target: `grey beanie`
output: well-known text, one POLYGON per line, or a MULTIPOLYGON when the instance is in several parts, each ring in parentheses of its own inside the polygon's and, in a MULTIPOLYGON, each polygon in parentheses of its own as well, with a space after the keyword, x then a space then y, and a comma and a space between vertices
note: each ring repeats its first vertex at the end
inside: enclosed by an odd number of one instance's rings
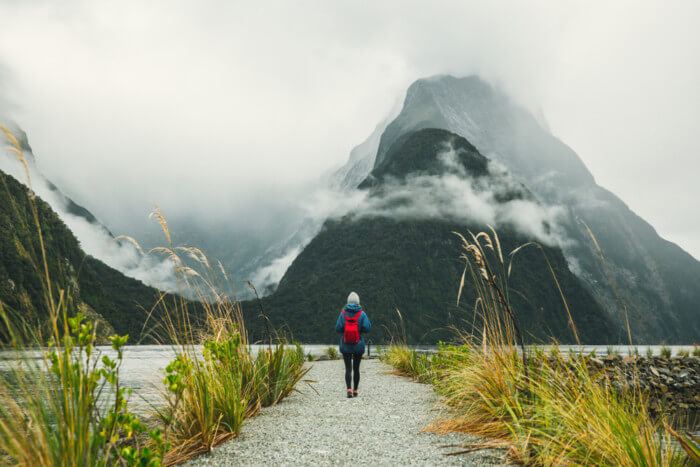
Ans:
POLYGON ((350 293, 347 299, 347 303, 354 303, 359 305, 360 303, 359 295, 355 292, 354 291, 350 293))

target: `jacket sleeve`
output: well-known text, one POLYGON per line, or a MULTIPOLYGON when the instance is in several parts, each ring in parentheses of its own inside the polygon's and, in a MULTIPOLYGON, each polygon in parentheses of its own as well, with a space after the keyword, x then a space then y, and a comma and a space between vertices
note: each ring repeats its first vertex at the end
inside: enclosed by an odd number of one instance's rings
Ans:
POLYGON ((335 327, 335 331, 338 333, 343 333, 344 331, 344 321, 343 316, 341 311, 337 320, 335 327))
POLYGON ((371 324, 369 319, 366 313, 364 311, 363 313, 363 318, 362 322, 361 333, 368 333, 371 329, 371 324))

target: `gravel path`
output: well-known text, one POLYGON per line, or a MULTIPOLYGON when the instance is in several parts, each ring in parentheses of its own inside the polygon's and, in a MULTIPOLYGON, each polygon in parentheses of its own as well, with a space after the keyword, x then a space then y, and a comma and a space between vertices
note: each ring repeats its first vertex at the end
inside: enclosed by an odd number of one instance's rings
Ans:
POLYGON ((348 400, 345 394, 343 361, 315 362, 307 376, 318 393, 303 384, 299 393, 295 393, 276 406, 265 409, 256 417, 247 421, 239 438, 223 444, 207 454, 191 460, 191 465, 336 465, 352 464, 369 465, 503 465, 503 454, 497 451, 485 451, 457 456, 447 457, 443 454, 455 449, 446 449, 440 446, 473 442, 473 438, 463 434, 439 435, 421 431, 437 414, 437 398, 429 386, 413 382, 406 378, 388 374, 390 367, 376 360, 363 360, 361 368, 360 397, 348 400))

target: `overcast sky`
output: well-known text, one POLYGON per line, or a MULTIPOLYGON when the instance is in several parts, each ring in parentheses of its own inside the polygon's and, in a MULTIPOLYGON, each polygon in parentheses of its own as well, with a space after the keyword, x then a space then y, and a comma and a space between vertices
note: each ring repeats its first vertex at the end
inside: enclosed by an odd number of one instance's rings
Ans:
POLYGON ((443 73, 462 75, 477 73, 500 84, 526 106, 543 112, 553 132, 578 153, 600 184, 614 192, 662 234, 700 259, 700 140, 697 134, 700 124, 700 2, 491 2, 323 1, 307 2, 49 1, 0 0, 0 103, 25 129, 45 174, 119 233, 128 233, 145 220, 154 201, 168 214, 191 215, 208 221, 223 218, 267 225, 297 194, 326 171, 345 162, 352 147, 364 140, 400 101, 408 85, 417 78, 443 73))

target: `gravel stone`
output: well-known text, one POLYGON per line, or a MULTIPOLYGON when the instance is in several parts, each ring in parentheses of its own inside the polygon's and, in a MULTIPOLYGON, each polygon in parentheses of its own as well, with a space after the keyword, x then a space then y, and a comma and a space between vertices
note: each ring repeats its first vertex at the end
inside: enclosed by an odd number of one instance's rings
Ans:
POLYGON ((307 377, 314 389, 306 385, 299 385, 299 393, 294 393, 274 407, 263 409, 260 414, 246 422, 239 437, 217 447, 210 453, 191 459, 190 465, 220 466, 227 465, 418 465, 505 465, 505 456, 502 450, 485 450, 457 456, 444 456, 459 449, 445 446, 475 443, 477 439, 468 435, 455 433, 444 435, 421 431, 439 414, 439 400, 430 386, 414 382, 407 378, 389 374, 390 367, 376 360, 362 361, 359 397, 348 400, 345 390, 343 361, 313 362, 307 377))

